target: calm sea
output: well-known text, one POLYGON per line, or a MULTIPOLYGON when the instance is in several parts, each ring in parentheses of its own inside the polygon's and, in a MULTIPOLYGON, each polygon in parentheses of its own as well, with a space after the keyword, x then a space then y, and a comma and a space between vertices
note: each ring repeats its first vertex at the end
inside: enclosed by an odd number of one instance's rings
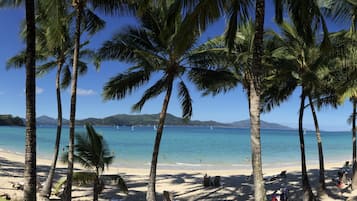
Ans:
MULTIPOLYGON (((159 166, 168 168, 172 167, 175 168, 179 167, 193 169, 203 168, 212 169, 218 168, 222 169, 245 168, 251 167, 250 162, 251 153, 250 144, 249 129, 223 128, 197 127, 172 127, 165 127, 160 149, 159 160, 159 166)), ((116 156, 114 165, 125 167, 142 167, 149 166, 156 132, 153 127, 137 127, 96 127, 96 130, 103 135, 111 150, 116 156)), ((297 130, 262 130, 261 132, 263 163, 265 167, 273 166, 292 165, 300 164, 299 138, 297 130)), ((322 132, 322 136, 325 158, 325 162, 342 162, 349 159, 352 154, 351 145, 351 132, 322 132)), ((24 144, 25 136, 23 127, 0 127, 0 149, 20 153, 24 153, 24 144)), ((51 159, 56 133, 56 127, 37 127, 37 151, 39 157, 51 159)), ((307 131, 305 138, 307 159, 309 163, 317 163, 318 156, 317 154, 316 137, 314 131, 307 131)), ((68 127, 64 127, 62 132, 61 149, 65 148, 68 142, 68 127)), ((75 132, 84 132, 84 127, 78 127, 75 132)))

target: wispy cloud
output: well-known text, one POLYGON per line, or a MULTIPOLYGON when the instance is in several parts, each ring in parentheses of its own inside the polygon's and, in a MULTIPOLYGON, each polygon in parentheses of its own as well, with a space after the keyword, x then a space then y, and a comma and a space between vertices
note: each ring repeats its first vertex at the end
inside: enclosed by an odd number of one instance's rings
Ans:
MULTIPOLYGON (((44 89, 40 87, 36 86, 36 94, 38 95, 43 93, 44 91, 44 89)), ((23 90, 24 94, 26 93, 26 89, 23 90)), ((1 96, 1 91, 0 94, 1 96)))
POLYGON ((37 86, 36 87, 36 94, 42 94, 44 91, 44 89, 37 86))
POLYGON ((77 95, 82 96, 89 96, 98 94, 93 90, 91 89, 85 89, 77 88, 77 95))

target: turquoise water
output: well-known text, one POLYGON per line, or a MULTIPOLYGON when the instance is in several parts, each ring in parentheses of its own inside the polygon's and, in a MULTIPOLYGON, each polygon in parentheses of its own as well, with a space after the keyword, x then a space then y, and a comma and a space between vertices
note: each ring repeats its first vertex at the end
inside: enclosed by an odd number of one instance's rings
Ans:
MULTIPOLYGON (((250 144, 249 129, 221 128, 210 129, 209 127, 168 127, 164 129, 159 157, 159 166, 167 167, 198 168, 246 168, 250 167, 250 159, 251 153, 250 144)), ((96 127, 96 130, 103 135, 109 146, 116 156, 115 165, 127 167, 142 167, 149 166, 155 135, 156 133, 152 127, 137 127, 133 128, 129 127, 96 127)), ((261 133, 263 160, 263 164, 267 167, 271 166, 292 165, 300 164, 300 155, 298 134, 296 130, 262 130, 261 133)), ((351 145, 351 132, 322 132, 322 137, 326 162, 342 162, 349 159, 352 154, 351 145)), ((20 127, 0 127, 0 149, 20 153, 24 153, 24 128, 20 127)), ((56 127, 37 127, 37 150, 39 157, 50 159, 54 144, 56 132, 56 127)), ((314 132, 308 131, 305 137, 307 160, 311 163, 317 163, 317 153, 316 138, 314 132)), ((65 148, 68 143, 68 128, 64 128, 62 132, 61 149, 65 148)), ((77 127, 76 132, 84 132, 84 127, 77 127)))

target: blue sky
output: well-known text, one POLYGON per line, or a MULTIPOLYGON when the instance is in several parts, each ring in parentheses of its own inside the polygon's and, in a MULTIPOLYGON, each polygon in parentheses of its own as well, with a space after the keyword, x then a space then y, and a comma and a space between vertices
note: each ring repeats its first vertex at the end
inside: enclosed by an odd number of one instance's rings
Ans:
MULTIPOLYGON (((6 60, 24 48, 21 38, 19 37, 20 23, 24 17, 24 9, 0 9, 0 25, 2 29, 0 40, 0 81, 0 114, 11 114, 23 117, 25 116, 25 69, 9 70, 5 69, 6 60)), ((119 101, 103 101, 101 96, 103 84, 119 72, 123 72, 128 66, 127 64, 111 61, 112 62, 102 62, 101 69, 97 72, 92 64, 87 74, 79 78, 78 85, 77 112, 77 118, 80 119, 88 117, 103 117, 121 113, 131 114, 131 106, 139 99, 146 87, 141 88, 131 95, 124 99, 119 101)), ((249 118, 247 98, 241 86, 227 93, 213 97, 209 96, 204 97, 192 86, 190 86, 191 93, 193 101, 193 120, 213 120, 223 122, 230 122, 247 119, 249 118)), ((46 115, 53 117, 57 116, 55 92, 55 71, 43 77, 37 79, 37 116, 46 115)), ((262 114, 261 118, 266 121, 280 123, 295 128, 297 127, 299 98, 299 89, 289 99, 278 108, 267 114, 262 114)), ((351 104, 347 102, 337 109, 325 108, 318 112, 318 117, 322 130, 350 130, 350 126, 345 122, 352 110, 351 104)), ((113 18, 105 17, 108 20, 106 28, 90 39, 91 43, 90 46, 95 49, 100 47, 103 42, 108 39, 125 24, 129 24, 134 22, 128 17, 117 17, 113 18)), ((221 34, 224 29, 224 19, 221 19, 212 25, 203 35, 201 41, 205 40, 221 34)), ((160 96, 146 103, 141 113, 144 114, 159 113, 163 98, 160 96)), ((70 101, 70 89, 62 90, 63 114, 64 118, 69 119, 70 101)), ((266 27, 270 27, 276 29, 274 22, 274 13, 271 2, 267 4, 266 27)), ((178 116, 182 113, 174 93, 169 106, 168 112, 178 116)), ((307 109, 305 113, 305 128, 313 129, 313 123, 310 110, 307 109)), ((333 31, 348 26, 336 23, 329 22, 329 30, 333 31)))

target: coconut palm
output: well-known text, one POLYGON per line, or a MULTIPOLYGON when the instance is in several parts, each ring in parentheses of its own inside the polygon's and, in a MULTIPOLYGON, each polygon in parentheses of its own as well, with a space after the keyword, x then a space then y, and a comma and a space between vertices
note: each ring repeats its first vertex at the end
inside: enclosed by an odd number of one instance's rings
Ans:
POLYGON ((36 98, 35 93, 36 86, 35 73, 35 52, 36 44, 35 15, 35 4, 33 0, 26 0, 25 4, 26 12, 26 25, 27 29, 26 40, 26 141, 25 158, 24 181, 24 200, 31 201, 35 201, 36 199, 36 137, 36 111, 35 102, 36 98))
MULTIPOLYGON (((322 145, 317 118, 313 102, 313 97, 320 97, 324 94, 328 96, 328 90, 322 91, 320 90, 328 85, 322 85, 324 76, 327 76, 328 71, 326 71, 328 62, 328 54, 322 53, 319 46, 308 45, 303 38, 299 34, 296 27, 285 23, 282 24, 284 46, 275 51, 275 56, 283 58, 288 58, 294 61, 295 70, 292 74, 292 79, 297 79, 298 83, 301 88, 299 116, 299 134, 302 163, 302 179, 304 194, 304 199, 308 200, 313 199, 313 196, 307 175, 304 143, 303 126, 303 119, 305 104, 305 99, 308 98, 315 125, 318 147, 320 170, 320 176, 319 180, 320 184, 319 189, 319 193, 323 194, 325 190, 325 186, 324 165, 322 145)), ((313 37, 312 41, 316 41, 313 37)))
POLYGON ((155 76, 152 75, 158 73, 161 78, 145 91, 142 98, 131 108, 136 111, 140 111, 146 102, 146 101, 164 93, 164 99, 158 122, 157 131, 153 151, 146 199, 150 201, 156 201, 156 174, 159 149, 168 107, 175 83, 178 83, 178 93, 183 112, 183 119, 189 119, 192 114, 192 102, 190 94, 185 82, 185 74, 189 71, 201 69, 190 68, 187 64, 187 57, 190 50, 199 36, 199 29, 187 22, 192 15, 182 15, 181 5, 181 1, 170 2, 162 1, 161 4, 152 4, 140 18, 142 25, 141 27, 127 27, 121 32, 113 36, 113 40, 105 42, 99 53, 100 57, 104 59, 118 60, 132 63, 134 65, 123 73, 111 78, 105 85, 103 95, 106 100, 117 99, 122 99, 139 87, 145 84, 155 76))
MULTIPOLYGON (((343 47, 344 51, 349 57, 342 57, 349 62, 349 66, 345 66, 351 69, 348 70, 353 73, 354 69, 357 65, 356 60, 356 48, 357 39, 356 35, 357 31, 357 2, 353 0, 326 0, 322 7, 326 9, 328 15, 332 17, 335 21, 350 22, 350 29, 348 32, 342 31, 333 36, 337 38, 338 44, 337 44, 340 48, 343 47)), ((350 119, 352 124, 352 145, 353 149, 352 158, 352 174, 353 172, 352 181, 352 188, 355 189, 357 188, 357 158, 356 127, 356 116, 355 118, 357 103, 357 98, 356 93, 352 92, 351 88, 353 91, 354 85, 352 81, 352 85, 348 87, 345 86, 341 88, 348 89, 342 94, 340 102, 344 98, 350 98, 351 103, 352 101, 353 109, 352 114, 350 119)))
MULTIPOLYGON (((35 18, 35 4, 34 0, 25 0, 26 26, 26 70, 26 132, 25 157, 24 180, 24 199, 29 201, 36 200, 36 120, 35 91, 36 87, 35 72, 36 41, 35 18)), ((0 0, 0 7, 9 7, 7 6, 15 7, 19 6, 24 3, 22 0, 18 0, 14 1, 10 0, 0 0)))
MULTIPOLYGON (((55 82, 56 86, 57 106, 58 111, 57 124, 57 130, 53 160, 48 176, 41 193, 45 197, 49 197, 51 193, 52 183, 56 167, 59 149, 62 124, 61 88, 66 88, 69 86, 71 78, 70 73, 70 65, 72 61, 71 57, 73 52, 72 43, 70 36, 68 22, 70 20, 70 16, 66 12, 66 4, 62 1, 42 1, 38 3, 38 8, 41 12, 38 18, 37 28, 37 35, 36 39, 37 43, 36 59, 42 63, 40 66, 37 66, 37 75, 42 76, 46 74, 50 71, 55 68, 57 69, 55 82), (50 17, 55 17, 55 21, 50 17), (62 83, 61 80, 61 73, 62 75, 62 83)), ((7 63, 7 68, 20 68, 24 66, 26 57, 25 52, 22 52, 17 55, 9 59, 7 63)), ((94 64, 98 67, 98 60, 95 56, 94 52, 88 49, 82 49, 79 57, 93 60, 94 64)), ((83 61, 79 61, 79 74, 82 75, 87 72, 87 64, 83 61)), ((80 46, 83 47, 89 43, 86 42, 80 46)))
POLYGON ((356 88, 356 84, 353 77, 356 76, 356 70, 357 64, 356 60, 357 56, 357 52, 356 48, 357 42, 357 33, 351 30, 347 31, 343 30, 336 33, 332 34, 331 38, 335 48, 337 50, 336 67, 333 72, 336 77, 335 79, 339 82, 338 89, 340 97, 339 98, 339 102, 343 102, 348 98, 351 102, 353 107, 351 116, 347 121, 352 124, 352 146, 353 150, 352 157, 352 188, 356 188, 357 184, 356 165, 356 117, 357 97, 356 88))
MULTIPOLYGON (((98 1, 94 1, 72 0, 72 5, 75 11, 75 21, 74 40, 73 63, 72 71, 71 88, 70 114, 69 137, 69 147, 68 162, 67 179, 66 186, 64 192, 64 197, 63 197, 65 201, 70 201, 71 199, 72 184, 74 152, 74 143, 75 125, 76 103, 77 88, 78 70, 78 64, 80 45, 80 41, 81 35, 84 31, 88 31, 90 35, 104 27, 104 22, 87 7, 87 3, 88 4, 98 1), (84 27, 80 25, 82 25, 83 21, 89 22, 85 24, 89 25, 84 27)), ((100 1, 99 2, 104 3, 100 1)))
MULTIPOLYGON (((105 180, 113 180, 117 182, 122 191, 129 192, 124 181, 119 175, 102 175, 106 166, 108 167, 113 161, 114 157, 111 153, 106 142, 103 137, 103 136, 96 132, 92 125, 86 124, 85 126, 86 130, 86 134, 80 134, 76 135, 76 139, 74 159, 75 162, 79 162, 81 165, 87 169, 92 170, 91 172, 76 172, 73 178, 74 182, 80 182, 83 184, 90 182, 94 183, 93 184, 93 201, 97 201, 99 195, 103 189, 105 180)), ((56 190, 66 182, 66 178, 65 177, 56 184, 56 190)), ((62 158, 64 162, 68 162, 68 151, 64 153, 62 158)))

